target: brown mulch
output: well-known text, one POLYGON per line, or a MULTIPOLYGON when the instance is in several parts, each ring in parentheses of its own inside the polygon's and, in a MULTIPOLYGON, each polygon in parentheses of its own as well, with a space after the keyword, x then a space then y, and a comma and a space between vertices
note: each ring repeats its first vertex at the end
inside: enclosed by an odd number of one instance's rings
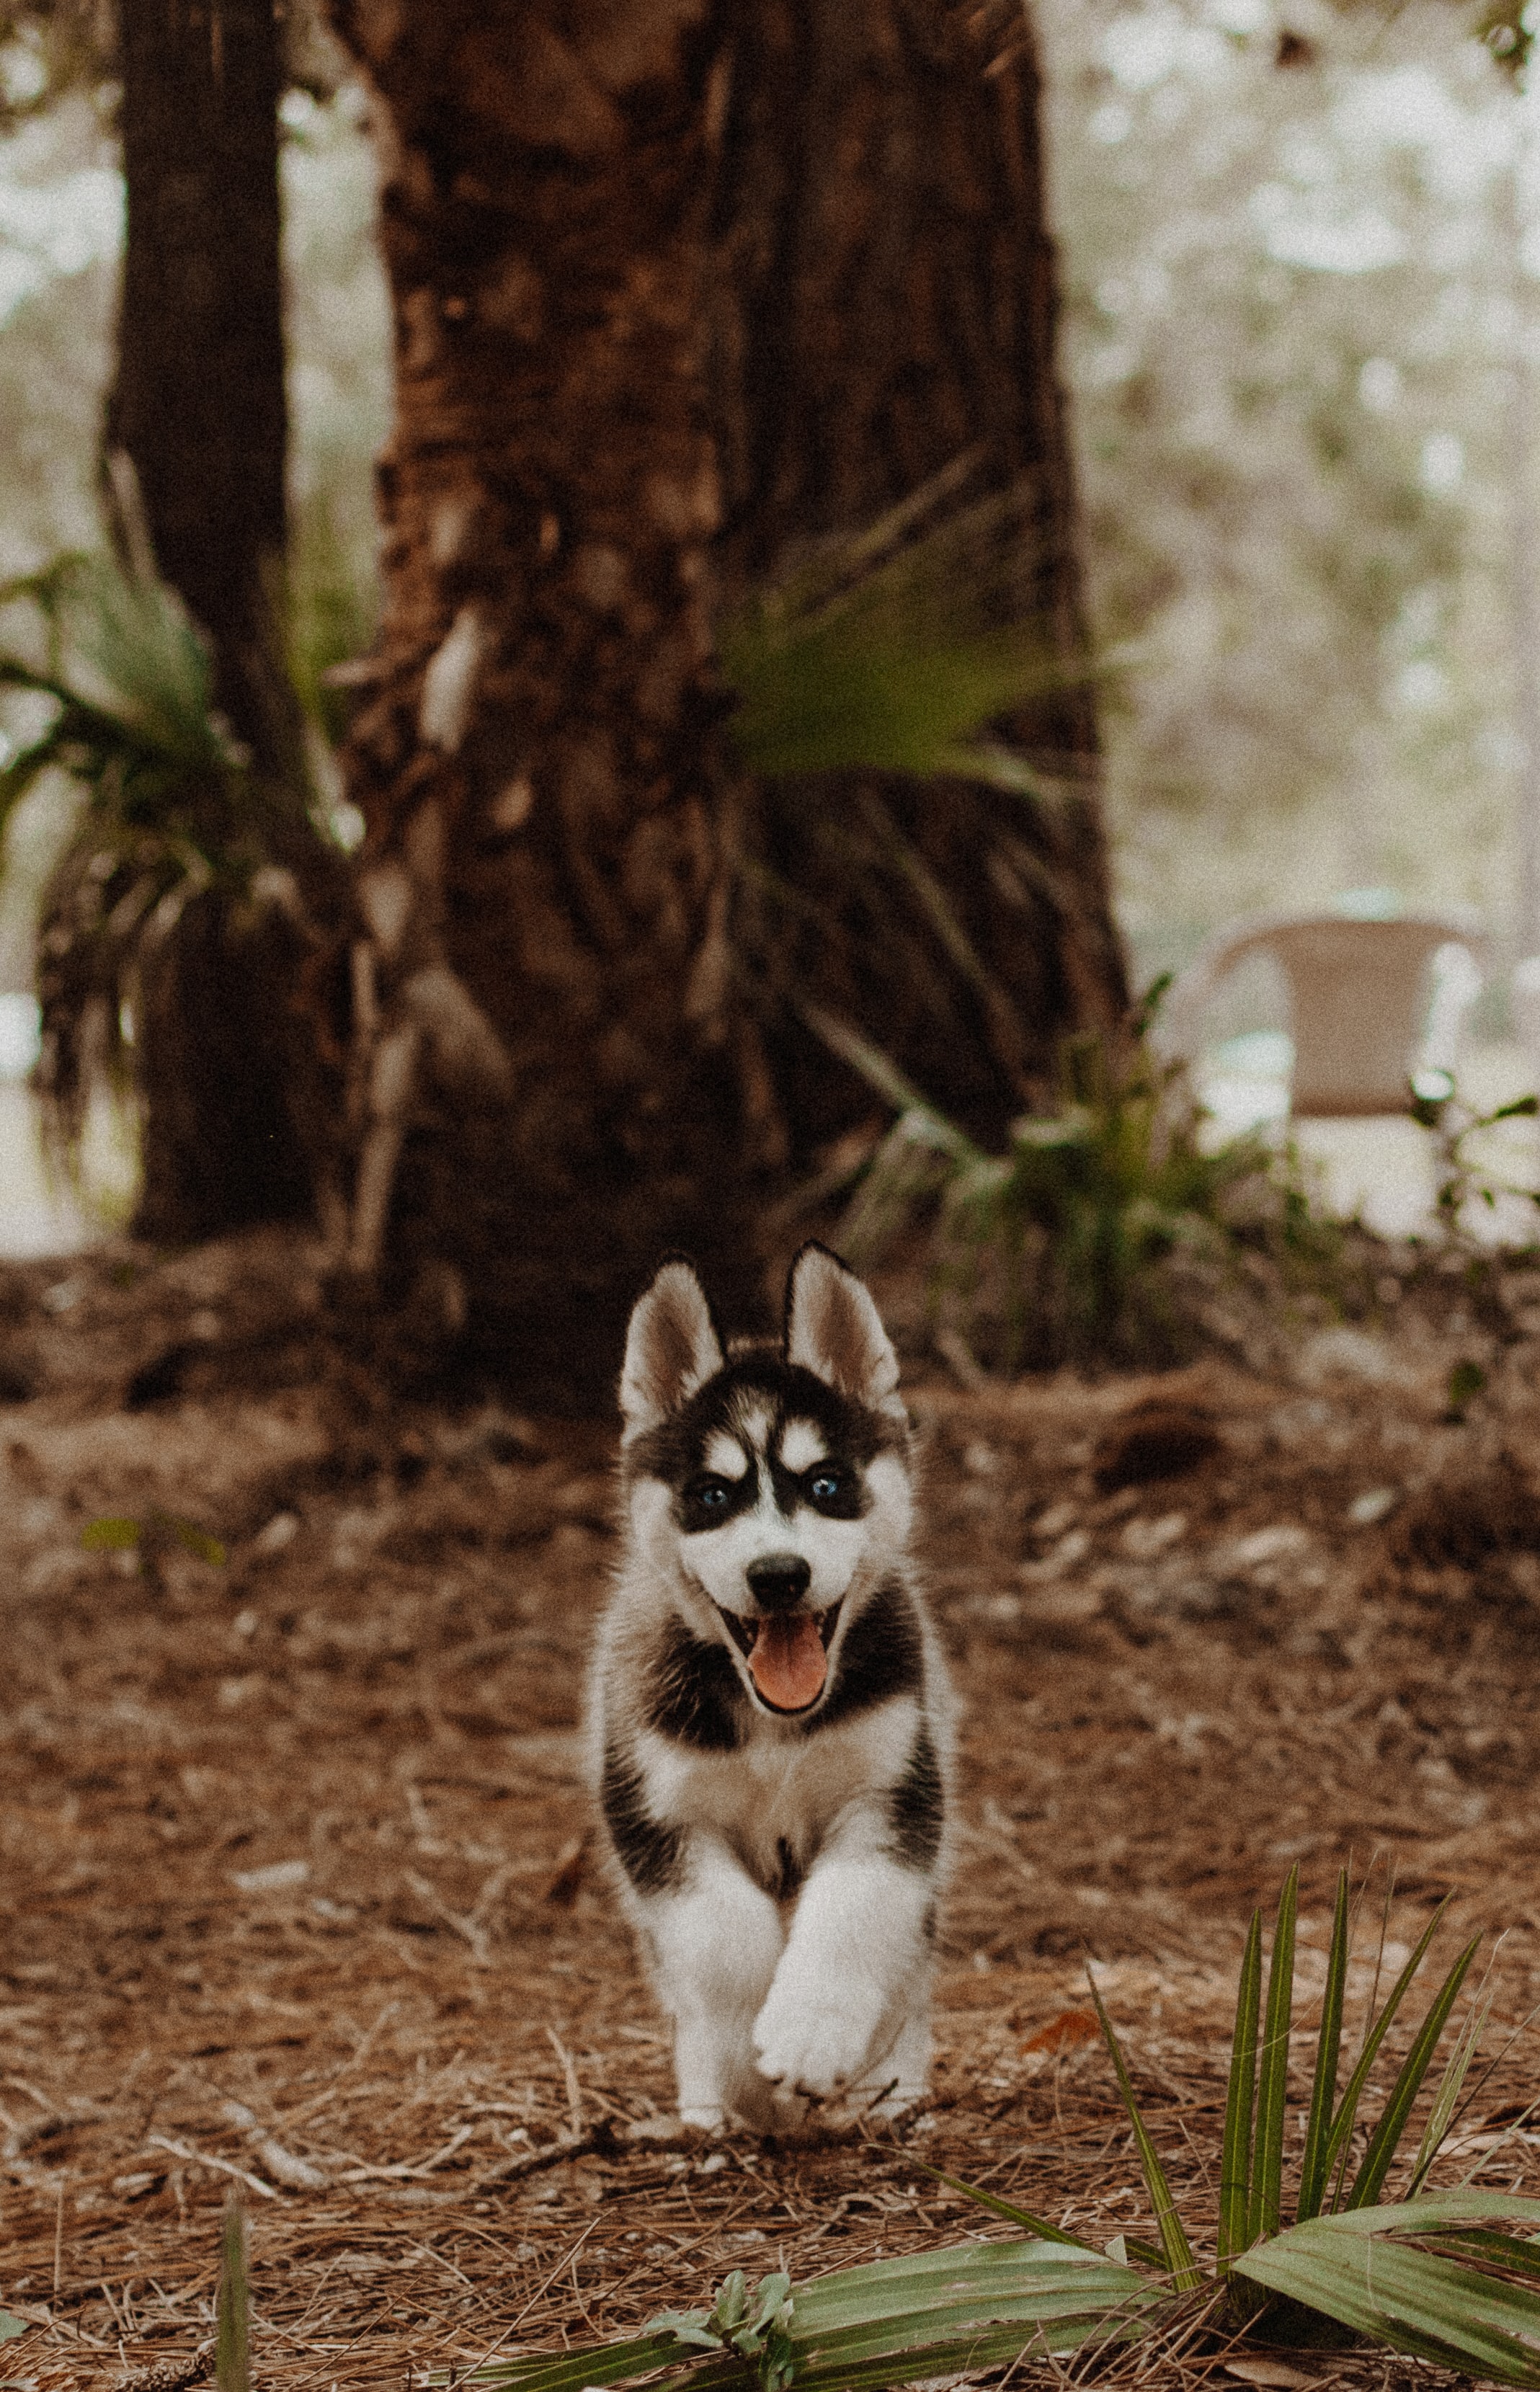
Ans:
MULTIPOLYGON (((613 1551, 608 1429, 520 1418, 494 1400, 390 1402, 328 1336, 311 1255, 273 1236, 167 1262, 124 1250, 4 1275, 0 1359, 19 1399, 0 1410, 5 1694, 0 1745, 0 2301, 30 2327, 0 2350, 0 2373, 56 2392, 187 2367, 211 2334, 222 2204, 235 2186, 251 2220, 255 2383, 275 2392, 387 2385, 500 2349, 561 2347, 701 2299, 731 2266, 795 2275, 998 2228, 927 2171, 964 2175, 1099 2240, 1152 2227, 1106 2058, 1084 2033, 1085 1958, 1093 1958, 1174 2178, 1205 2231, 1211 2225, 1232 1978, 1250 1908, 1301 1862, 1301 1986, 1319 1977, 1337 1866, 1396 1878, 1389 1959, 1449 1892, 1455 1929, 1492 1932, 1495 2053, 1540 1997, 1535 1885, 1540 1558, 1534 1339, 1483 1344, 1488 1386, 1462 1422, 1446 1417, 1451 1328, 1307 1335, 1291 1372, 1265 1378, 1219 1361, 1138 1381, 963 1389, 920 1372, 930 1581, 965 1705, 964 1804, 938 2000, 935 2096, 920 2118, 792 2148, 670 2133, 668 2048, 587 1842, 576 1727, 585 1650, 613 1551), (105 1516, 141 1524, 139 1552, 86 1551, 82 1532, 105 1516), (223 1567, 187 1549, 188 1523, 226 1546, 223 1567), (1166 1476, 1148 1476, 1151 1424, 1170 1439, 1166 1476)), ((1540 2190, 1532 2138, 1508 2130, 1535 2073, 1521 2041, 1480 2090, 1451 2172, 1540 2190)), ((1404 2386, 1428 2369, 1365 2358, 1302 2361, 1311 2380, 1404 2386)))

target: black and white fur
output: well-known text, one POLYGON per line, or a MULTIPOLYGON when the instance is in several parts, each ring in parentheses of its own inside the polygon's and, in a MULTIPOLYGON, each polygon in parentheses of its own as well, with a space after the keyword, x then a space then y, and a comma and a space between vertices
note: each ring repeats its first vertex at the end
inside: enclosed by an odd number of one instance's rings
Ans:
POLYGON ((632 1313, 621 1385, 625 1554, 598 1639, 589 1716, 596 1790, 624 1895, 659 1996, 675 2022, 679 2109, 683 2121, 710 2128, 731 2114, 763 2128, 795 2124, 811 2095, 897 2109, 923 2094, 929 2062, 929 1987, 951 1756, 951 1701, 943 1663, 909 1554, 913 1493, 909 1433, 893 1349, 867 1289, 833 1254, 808 1245, 789 1275, 783 1342, 723 1348, 705 1292, 688 1262, 666 1263, 632 1313), (771 1684, 799 1699, 776 1704, 757 1683, 760 1642, 783 1656, 771 1684))

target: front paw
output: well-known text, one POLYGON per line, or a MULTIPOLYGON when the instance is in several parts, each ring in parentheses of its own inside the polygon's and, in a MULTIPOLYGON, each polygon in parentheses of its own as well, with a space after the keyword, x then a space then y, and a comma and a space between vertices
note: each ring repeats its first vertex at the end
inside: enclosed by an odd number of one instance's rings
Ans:
POLYGON ((830 2096, 858 2077, 864 2064, 877 2021, 867 2015, 865 2006, 816 1995, 802 1996, 772 1989, 754 2025, 753 2037, 760 2075, 789 2089, 818 2096, 830 2096))

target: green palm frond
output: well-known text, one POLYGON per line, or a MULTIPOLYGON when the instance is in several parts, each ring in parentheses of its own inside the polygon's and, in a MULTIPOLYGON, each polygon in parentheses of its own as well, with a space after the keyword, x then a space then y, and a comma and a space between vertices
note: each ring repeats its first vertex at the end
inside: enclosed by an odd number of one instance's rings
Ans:
POLYGON ((727 2279, 712 2310, 665 2313, 640 2337, 585 2351, 495 2359, 459 2380, 517 2392, 572 2392, 650 2374, 694 2392, 834 2392, 894 2386, 1119 2343, 1147 2348, 1198 2346, 1227 2354, 1259 2318, 1271 2349, 1338 2329, 1485 2379, 1540 2389, 1540 2203, 1509 2193, 1426 2190, 1426 2176, 1445 2138, 1487 2009, 1479 2003, 1459 2034, 1430 2106, 1411 2178, 1412 2197, 1388 2205, 1379 2199, 1475 1953, 1468 1944, 1446 1973, 1416 2034, 1345 2196, 1337 2162, 1352 2147, 1368 2070, 1424 1961, 1443 1910, 1435 1914, 1383 2004, 1372 1997, 1358 2060, 1339 2100, 1337 2086, 1352 1932, 1345 1878, 1339 1880, 1294 2223, 1284 2225, 1288 2062, 1298 1878, 1292 1870, 1280 1898, 1263 2003, 1262 1915, 1253 1915, 1242 1961, 1225 2113, 1217 2270, 1201 2265, 1142 2114, 1120 2043, 1094 1981, 1091 1989, 1150 2192, 1161 2249, 1119 2238, 1105 2255, 1010 2201, 933 2169, 926 2172, 1027 2233, 1027 2238, 949 2247, 839 2270, 799 2288, 776 2274, 750 2296, 740 2274, 727 2279))
POLYGON ((718 632, 722 676, 739 698, 731 734, 741 760, 765 779, 862 768, 922 777, 955 774, 1031 796, 1047 794, 1048 779, 985 735, 989 723, 1089 675, 1089 663, 1066 653, 1041 594, 1044 578, 1040 495, 1030 480, 975 501, 924 529, 924 517, 946 503, 975 461, 964 458, 875 524, 855 535, 829 542, 800 567, 729 615, 718 632))

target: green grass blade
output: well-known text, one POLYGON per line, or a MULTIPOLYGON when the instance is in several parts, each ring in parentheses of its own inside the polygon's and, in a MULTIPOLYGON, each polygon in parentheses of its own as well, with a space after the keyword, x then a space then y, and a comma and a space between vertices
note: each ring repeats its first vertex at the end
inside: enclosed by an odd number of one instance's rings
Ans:
POLYGON ((922 1125, 931 1145, 961 1164, 974 1166, 988 1159, 964 1133, 942 1115, 884 1053, 848 1023, 811 1002, 802 1002, 796 1008, 805 1023, 826 1046, 868 1082, 898 1112, 922 1125))
POLYGON ((1382 2009, 1369 2022, 1361 2052, 1344 2090, 1326 2142, 1321 2167, 1322 2189, 1329 2183, 1339 2158, 1344 2159, 1363 2089, 1385 2036, 1422 1962, 1447 1904, 1447 1898, 1438 1905, 1399 1976, 1382 2009))
POLYGON ((1197 2290, 1203 2281, 1173 2201, 1165 2173, 1139 2110, 1121 2049, 1094 1978, 1087 1972, 1091 1993, 1118 2077, 1119 2088, 1132 2127, 1166 2263, 1176 2292, 1197 2290))
POLYGON ((1407 2055, 1343 2207, 1350 2210, 1376 2204, 1454 2005, 1480 1943, 1479 1935, 1470 1942, 1454 1964, 1433 2001, 1407 2055))
POLYGON ((233 2196, 226 2207, 222 2235, 222 2260, 216 2297, 216 2334, 214 2377, 217 2392, 250 2392, 250 2306, 245 2217, 233 2196))
POLYGON ((990 2192, 922 2164, 923 2172, 1005 2219, 1020 2227, 1038 2239, 1078 2249, 1094 2250, 1096 2246, 1068 2233, 1029 2212, 1008 2203, 990 2192))
POLYGON ((1289 2046, 1298 1885, 1298 1864, 1290 1869, 1280 1897, 1270 1963, 1265 2020, 1260 2051, 1255 2133, 1247 2217, 1247 2243, 1276 2233, 1280 2223, 1282 2163, 1289 2046))
POLYGON ((1299 2190, 1297 2218, 1301 2221, 1319 2214, 1326 2187, 1326 2147, 1335 2100, 1351 1936, 1347 1872, 1339 1875, 1317 2048, 1299 2190))
POLYGON ((822 2344, 837 2332, 882 2333, 894 2348, 977 2321, 1113 2308, 1132 2296, 1164 2293, 1134 2270, 1094 2253, 1043 2244, 1035 2240, 963 2245, 836 2272, 794 2289, 794 2335, 822 2344))
POLYGON ((1496 2278, 1458 2258, 1407 2246, 1382 2231, 1363 2231, 1360 2220, 1411 2219, 1420 2204, 1317 2217, 1288 2230, 1236 2261, 1236 2271, 1382 2344, 1483 2379, 1540 2387, 1540 2291, 1496 2278))
POLYGON ((1253 1911, 1242 1962, 1227 2090, 1221 2176, 1218 2255, 1222 2274, 1231 2256, 1246 2245, 1260 1997, 1262 1916, 1260 1909, 1253 1911))
POLYGON ((1449 2058, 1424 2129, 1406 2197, 1414 2200, 1422 2192, 1426 2178, 1445 2139, 1471 2063, 1484 2034, 1493 2006, 1490 1999, 1473 2008, 1449 2058))

